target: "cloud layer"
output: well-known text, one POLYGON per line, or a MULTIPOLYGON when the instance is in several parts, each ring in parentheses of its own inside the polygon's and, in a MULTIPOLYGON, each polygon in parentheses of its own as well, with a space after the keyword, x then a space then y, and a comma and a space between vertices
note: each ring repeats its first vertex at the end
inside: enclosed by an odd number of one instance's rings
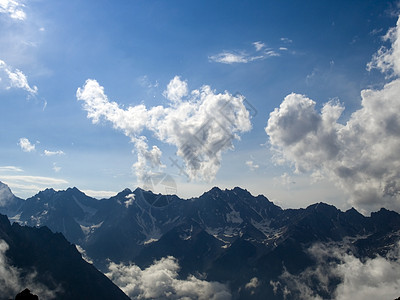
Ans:
POLYGON ((143 270, 133 264, 128 265, 111 263, 108 265, 109 272, 105 274, 130 297, 133 299, 174 299, 223 300, 231 299, 231 294, 226 286, 217 282, 209 282, 190 276, 185 280, 178 279, 179 264, 175 258, 170 256, 154 262, 154 264, 143 270))
POLYGON ((329 295, 330 299, 340 300, 351 299, 355 300, 382 299, 396 299, 400 294, 400 279, 398 275, 400 271, 400 260, 399 245, 396 245, 392 251, 388 253, 385 257, 379 256, 362 260, 356 257, 345 247, 341 247, 324 244, 315 244, 308 251, 317 263, 315 267, 311 267, 297 275, 293 275, 286 271, 280 276, 280 280, 271 283, 275 292, 283 295, 284 299, 290 295, 290 298, 303 299, 313 299, 317 300, 328 299, 325 295, 329 295))
POLYGON ((112 123, 113 127, 124 132, 131 140, 135 146, 135 150, 137 154, 137 162, 133 165, 139 180, 145 183, 152 173, 151 169, 158 169, 164 166, 161 161, 162 152, 159 147, 155 145, 149 148, 147 139, 143 134, 144 130, 150 131, 157 140, 177 147, 177 155, 182 158, 185 164, 186 172, 191 179, 212 180, 215 176, 219 168, 222 154, 225 150, 233 148, 233 140, 240 138, 238 134, 251 130, 250 115, 244 104, 245 98, 240 95, 233 95, 227 92, 218 94, 205 84, 199 89, 189 92, 188 85, 177 76, 171 80, 163 94, 170 101, 168 107, 158 106, 147 108, 143 105, 132 106, 125 109, 121 108, 116 102, 109 101, 102 86, 95 80, 90 79, 86 81, 85 85, 77 90, 77 99, 83 102, 83 108, 88 112, 88 116, 94 124, 103 119, 112 123))
MULTIPOLYGON (((361 92, 362 101, 361 108, 353 113, 345 125, 341 124, 338 120, 345 107, 337 101, 331 101, 323 105, 320 113, 316 108, 316 102, 303 95, 293 93, 287 96, 278 108, 271 112, 266 129, 271 146, 276 153, 279 162, 288 162, 293 164, 297 172, 312 172, 314 177, 326 176, 351 195, 351 203, 358 208, 370 211, 383 206, 395 209, 400 209, 400 145, 400 104, 398 96, 400 92, 400 79, 394 79, 379 90, 368 89, 361 92)), ((400 20, 395 28, 390 30, 389 35, 393 46, 389 49, 380 50, 374 57, 368 68, 379 68, 382 72, 386 72, 390 69, 396 77, 400 75, 400 57, 399 36, 400 20)))

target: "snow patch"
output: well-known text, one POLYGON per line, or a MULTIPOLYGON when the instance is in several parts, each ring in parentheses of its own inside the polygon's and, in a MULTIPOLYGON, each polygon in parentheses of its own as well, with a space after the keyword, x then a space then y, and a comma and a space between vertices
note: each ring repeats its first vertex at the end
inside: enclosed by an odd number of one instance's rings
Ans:
POLYGON ((154 242, 156 242, 160 239, 151 238, 149 239, 143 242, 145 243, 142 244, 146 245, 150 244, 154 242))
POLYGON ((94 225, 86 226, 85 226, 81 224, 80 225, 82 231, 85 235, 86 236, 90 235, 91 234, 97 229, 101 227, 104 221, 103 221, 99 223, 94 225))
POLYGON ((226 214, 226 218, 227 222, 232 223, 240 224, 244 221, 243 220, 240 216, 240 213, 234 210, 233 209, 230 213, 226 214))

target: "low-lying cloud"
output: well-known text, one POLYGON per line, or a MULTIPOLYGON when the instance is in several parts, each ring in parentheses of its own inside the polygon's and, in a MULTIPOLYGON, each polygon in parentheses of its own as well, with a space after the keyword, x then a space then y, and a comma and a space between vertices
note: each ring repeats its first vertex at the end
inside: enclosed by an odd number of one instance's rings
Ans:
POLYGON ((6 252, 9 248, 8 244, 3 240, 0 240, 0 285, 1 297, 5 299, 13 299, 20 292, 26 288, 30 289, 32 293, 38 295, 40 300, 56 299, 56 295, 59 290, 51 290, 47 287, 37 281, 36 274, 34 273, 21 272, 21 270, 11 265, 6 255, 6 252))
POLYGON ((198 89, 189 92, 187 82, 176 76, 168 85, 164 95, 169 101, 168 106, 157 106, 148 108, 143 104, 122 109, 116 102, 110 102, 103 89, 96 80, 88 79, 83 87, 77 89, 77 99, 83 102, 83 107, 88 113, 88 117, 94 123, 99 123, 102 119, 111 123, 113 127, 124 132, 135 146, 137 161, 133 166, 140 182, 147 182, 153 171, 165 167, 162 162, 162 150, 156 145, 149 147, 147 138, 142 131, 150 131, 154 138, 162 142, 173 145, 177 148, 177 155, 182 158, 185 165, 185 171, 191 179, 197 179, 209 181, 215 177, 220 165, 222 153, 227 150, 233 148, 233 141, 240 138, 239 134, 251 130, 250 115, 244 104, 245 98, 240 95, 233 95, 228 92, 217 93, 209 86, 205 85, 198 89))
MULTIPOLYGON (((266 131, 269 136, 271 147, 277 153, 278 161, 282 163, 288 162, 294 165, 297 172, 312 172, 314 177, 327 177, 349 193, 351 204, 364 211, 371 211, 383 206, 394 209, 400 209, 400 145, 400 79, 394 78, 381 89, 377 90, 369 89, 361 91, 361 108, 353 113, 345 124, 340 124, 338 120, 345 108, 343 104, 338 101, 331 101, 324 104, 320 113, 316 108, 316 102, 303 95, 293 93, 285 97, 281 105, 270 114, 266 131)), ((376 68, 386 73, 390 72, 391 77, 398 77, 400 73, 400 18, 396 28, 390 29, 385 39, 392 41, 392 48, 381 48, 368 65, 368 69, 376 68)))
POLYGON ((118 264, 111 262, 108 267, 109 271, 105 274, 130 297, 133 299, 183 299, 188 300, 192 299, 205 300, 224 300, 231 299, 231 294, 226 285, 216 282, 210 282, 199 279, 191 275, 185 280, 178 279, 179 264, 174 257, 169 256, 154 262, 154 264, 143 270, 133 264, 128 265, 118 264))
POLYGON ((324 244, 315 244, 308 250, 311 256, 316 262, 316 266, 308 268, 299 274, 294 275, 286 271, 280 276, 279 280, 270 282, 276 294, 280 295, 285 299, 312 299, 316 300, 329 299, 342 300, 351 299, 355 300, 396 299, 400 294, 400 278, 398 275, 400 271, 400 254, 398 245, 384 257, 379 255, 374 258, 361 259, 354 256, 348 248, 344 246, 335 246, 324 244))

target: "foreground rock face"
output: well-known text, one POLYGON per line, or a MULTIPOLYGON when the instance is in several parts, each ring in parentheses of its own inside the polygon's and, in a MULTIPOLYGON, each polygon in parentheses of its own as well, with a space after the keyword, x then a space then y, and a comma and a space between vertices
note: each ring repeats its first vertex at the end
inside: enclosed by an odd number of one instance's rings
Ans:
MULTIPOLYGON (((2 243, 2 263, 12 276, 9 280, 20 285, 27 284, 37 286, 48 298, 59 299, 130 299, 105 276, 92 265, 83 260, 76 247, 67 241, 61 233, 53 233, 47 227, 35 228, 20 225, 16 223, 11 225, 8 219, 5 215, 0 215, 0 239, 2 243)), ((28 297, 27 291, 23 291, 19 297, 28 297)), ((35 291, 40 298, 41 296, 38 291, 35 291)))
MULTIPOLYGON (((280 299, 284 295, 276 292, 277 288, 272 283, 277 282, 283 273, 298 274, 315 265, 316 261, 308 249, 318 242, 338 246, 346 244, 353 254, 361 259, 372 258, 378 255, 385 256, 400 239, 400 214, 383 209, 366 217, 353 209, 344 212, 331 205, 320 203, 312 205, 304 209, 281 209, 263 196, 255 196, 240 188, 225 190, 214 188, 197 198, 185 200, 173 195, 157 195, 139 188, 133 191, 126 189, 110 199, 95 200, 74 188, 64 191, 45 190, 26 200, 14 215, 8 215, 16 223, 34 226, 47 226, 54 232, 62 232, 69 241, 81 246, 86 253, 103 272, 107 271, 108 260, 127 263, 133 262, 143 269, 162 257, 173 256, 179 261, 181 275, 185 277, 191 274, 201 274, 208 280, 229 283, 234 298, 251 299, 280 299)), ((14 223, 15 231, 22 227, 14 223)), ((284 296, 296 298, 295 294, 284 296)))

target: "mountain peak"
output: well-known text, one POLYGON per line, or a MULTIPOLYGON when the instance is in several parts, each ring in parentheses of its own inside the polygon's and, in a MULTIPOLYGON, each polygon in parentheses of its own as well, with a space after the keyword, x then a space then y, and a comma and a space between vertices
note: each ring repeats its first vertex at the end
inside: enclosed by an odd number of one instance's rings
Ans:
POLYGON ((118 193, 116 196, 112 197, 113 198, 119 198, 124 197, 128 195, 133 193, 129 188, 125 188, 125 189, 118 193))
POLYGON ((52 188, 47 188, 44 190, 39 192, 37 195, 49 196, 54 194, 57 192, 52 188))
POLYGON ((208 192, 218 193, 223 191, 219 188, 220 187, 215 186, 208 192))
POLYGON ((0 183, 0 207, 4 206, 11 200, 15 197, 13 193, 12 193, 10 188, 5 184, 1 182, 0 183))

